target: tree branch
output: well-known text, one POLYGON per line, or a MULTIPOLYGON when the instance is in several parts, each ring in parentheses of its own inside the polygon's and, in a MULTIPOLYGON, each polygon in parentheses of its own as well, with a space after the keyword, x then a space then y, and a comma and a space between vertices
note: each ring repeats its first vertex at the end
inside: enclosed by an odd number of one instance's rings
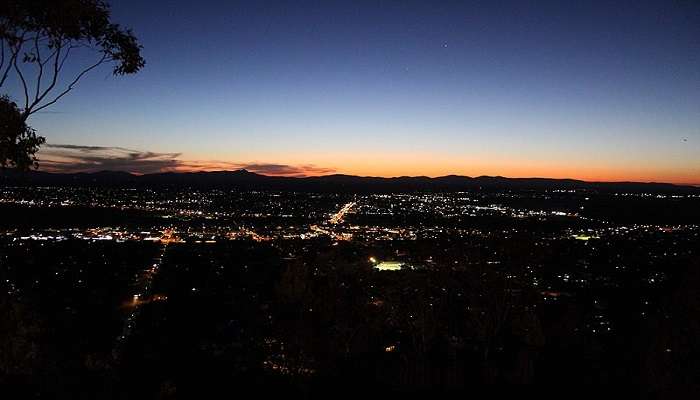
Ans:
POLYGON ((5 62, 5 40, 4 38, 0 38, 0 70, 1 70, 5 62))
POLYGON ((17 64, 17 58, 15 55, 13 62, 14 68, 19 77, 23 87, 25 98, 25 102, 24 113, 27 113, 29 106, 29 97, 27 84, 23 74, 17 64))
POLYGON ((70 50, 78 46, 69 45, 67 49, 65 54, 58 67, 58 71, 62 70, 64 64, 70 52, 70 50))
POLYGON ((68 86, 67 88, 52 100, 37 108, 28 110, 27 116, 37 112, 57 102, 61 98, 73 89, 74 85, 88 72, 102 64, 108 60, 108 56, 105 52, 99 61, 83 70, 68 86))
POLYGON ((32 109, 44 99, 51 91, 55 86, 57 82, 59 73, 61 68, 67 57, 70 46, 67 52, 59 64, 59 60, 61 56, 61 52, 63 45, 60 41, 56 45, 56 51, 54 52, 53 73, 52 80, 48 87, 39 95, 35 99, 33 103, 29 106, 30 114, 32 109))
MULTIPOLYGON (((9 46, 11 56, 5 69, 0 80, 0 87, 2 87, 8 76, 9 72, 13 65, 21 49, 23 41, 20 41, 18 46, 9 46)), ((3 55, 4 57, 4 50, 3 55)))
MULTIPOLYGON (((21 51, 23 46, 26 41, 25 39, 26 31, 24 31, 20 34, 14 34, 11 39, 17 39, 11 41, 9 37, 6 37, 3 41, 3 46, 6 39, 9 49, 10 49, 11 57, 0 79, 0 87, 2 87, 6 80, 9 75, 9 71, 14 67, 16 68, 16 60, 21 51)), ((3 55, 4 57, 4 50, 3 55)))
POLYGON ((37 34, 34 39, 34 46, 36 54, 35 55, 39 70, 37 76, 37 80, 34 101, 38 99, 40 91, 41 86, 41 82, 43 75, 43 70, 44 64, 41 59, 41 53, 39 47, 39 35, 37 34))
POLYGON ((58 50, 58 47, 56 47, 56 49, 47 57, 43 63, 44 66, 49 63, 50 60, 54 57, 58 50))

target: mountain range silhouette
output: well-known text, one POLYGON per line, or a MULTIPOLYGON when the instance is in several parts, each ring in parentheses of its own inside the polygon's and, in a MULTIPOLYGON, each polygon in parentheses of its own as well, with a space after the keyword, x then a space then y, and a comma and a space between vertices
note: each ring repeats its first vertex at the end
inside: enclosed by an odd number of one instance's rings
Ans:
POLYGON ((22 172, 8 169, 0 172, 0 185, 95 186, 123 186, 134 187, 151 186, 155 187, 164 186, 207 188, 233 188, 247 190, 255 190, 365 192, 451 191, 474 190, 589 190, 609 192, 700 193, 700 187, 662 183, 624 182, 590 182, 572 179, 534 178, 510 178, 499 176, 483 176, 475 177, 452 175, 431 178, 426 176, 372 177, 337 174, 320 176, 302 177, 290 177, 263 175, 242 169, 233 171, 183 172, 167 172, 139 175, 121 171, 104 171, 88 173, 52 173, 40 171, 22 172))

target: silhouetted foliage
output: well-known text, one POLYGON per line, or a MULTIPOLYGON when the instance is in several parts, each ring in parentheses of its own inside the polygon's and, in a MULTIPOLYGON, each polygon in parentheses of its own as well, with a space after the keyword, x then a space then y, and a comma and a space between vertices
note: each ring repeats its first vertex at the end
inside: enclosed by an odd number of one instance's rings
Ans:
MULTIPOLYGON (((0 377, 13 377, 31 375, 39 366, 41 353, 40 348, 41 334, 40 322, 27 306, 2 293, 0 297, 0 309, 4 316, 0 322, 0 377)), ((4 379, 0 378, 0 382, 5 384, 4 379)))
POLYGON ((22 117, 22 113, 15 103, 10 100, 7 96, 0 96, 0 167, 15 167, 22 170, 26 170, 37 166, 35 154, 38 150, 40 145, 44 143, 45 139, 36 135, 35 130, 28 126, 22 117))
MULTIPOLYGON (((140 46, 131 31, 111 22, 109 6, 105 2, 97 0, 5 0, 0 7, 0 87, 4 86, 10 76, 15 76, 22 93, 15 96, 20 102, 20 120, 23 124, 31 115, 54 104, 71 91, 87 73, 104 64, 113 64, 113 75, 122 75, 136 73, 145 65, 140 46), (78 52, 91 54, 96 61, 78 69, 76 76, 63 78, 64 68, 70 55, 78 52)), ((42 141, 19 142, 20 146, 4 147, 12 141, 6 141, 4 137, 20 137, 24 135, 34 138, 32 130, 25 125, 24 129, 8 134, 4 131, 1 151, 3 155, 14 152, 15 162, 7 163, 5 159, 2 163, 26 168, 26 160, 30 159, 34 163, 33 155, 42 141), (26 149, 26 154, 16 153, 26 149)), ((6 109, 13 112, 17 107, 7 107, 3 104, 3 113, 6 109)), ((13 115, 3 116, 3 120, 14 119, 13 115)))

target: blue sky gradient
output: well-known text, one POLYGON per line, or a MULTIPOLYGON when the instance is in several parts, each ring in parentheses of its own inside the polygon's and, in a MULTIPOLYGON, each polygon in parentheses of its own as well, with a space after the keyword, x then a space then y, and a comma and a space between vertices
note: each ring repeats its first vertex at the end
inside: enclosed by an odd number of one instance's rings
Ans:
MULTIPOLYGON (((30 122, 53 144, 118 146, 146 151, 180 154, 178 158, 205 169, 240 163, 269 163, 318 166, 339 172, 367 175, 441 175, 448 174, 570 177, 597 180, 647 180, 700 183, 700 4, 691 1, 625 2, 498 1, 479 2, 449 1, 265 1, 245 2, 112 0, 113 20, 132 28, 143 44, 147 65, 138 75, 114 79, 107 68, 88 76, 70 96, 46 113, 37 114, 30 122)), ((50 160, 51 148, 43 156, 50 160)))

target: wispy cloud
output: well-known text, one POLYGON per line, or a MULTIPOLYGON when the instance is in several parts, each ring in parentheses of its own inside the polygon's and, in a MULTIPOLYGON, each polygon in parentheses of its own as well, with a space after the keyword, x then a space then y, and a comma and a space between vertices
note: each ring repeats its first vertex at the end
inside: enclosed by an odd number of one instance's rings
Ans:
POLYGON ((39 154, 40 169, 51 172, 93 172, 107 170, 123 171, 140 174, 175 171, 179 172, 245 169, 249 171, 266 175, 304 177, 302 176, 322 175, 337 172, 332 168, 319 167, 311 164, 293 165, 275 163, 253 162, 248 163, 223 161, 180 160, 181 153, 163 153, 134 150, 121 147, 89 146, 66 144, 46 144, 39 154))
POLYGON ((177 170, 182 171, 201 171, 224 170, 237 170, 244 169, 253 172, 265 175, 286 176, 292 176, 299 177, 329 174, 337 171, 332 168, 319 167, 312 164, 294 165, 271 163, 259 163, 261 162, 246 163, 219 161, 181 161, 177 170))
POLYGON ((175 169, 179 164, 178 158, 181 153, 158 153, 147 151, 140 151, 119 147, 87 146, 64 144, 47 144, 40 154, 40 168, 47 171, 56 172, 92 172, 104 170, 117 170, 143 174, 175 169))

